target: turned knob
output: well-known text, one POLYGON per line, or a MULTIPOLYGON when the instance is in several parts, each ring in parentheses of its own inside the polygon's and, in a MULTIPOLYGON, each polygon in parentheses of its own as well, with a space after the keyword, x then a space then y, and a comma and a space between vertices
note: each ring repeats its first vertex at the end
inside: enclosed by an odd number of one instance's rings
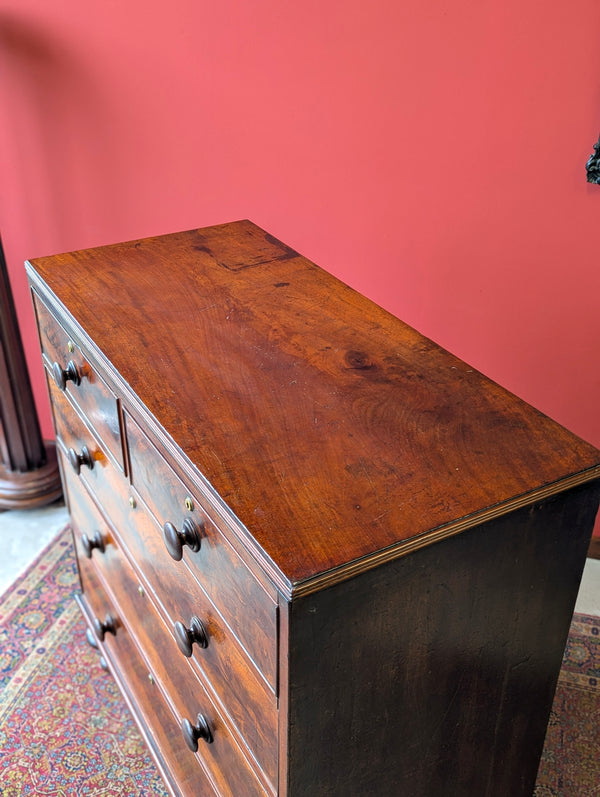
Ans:
POLYGON ((93 470, 94 463, 93 458, 88 449, 87 446, 83 446, 80 454, 78 453, 73 448, 69 448, 67 453, 70 464, 77 475, 79 475, 81 470, 81 466, 84 465, 93 470))
POLYGON ((183 555, 183 546, 187 545, 191 550, 195 552, 199 550, 201 546, 201 531, 199 527, 191 518, 187 517, 183 523, 181 532, 171 522, 167 521, 163 527, 164 540, 168 551, 171 557, 177 561, 181 560, 183 555))
POLYGON ((105 550, 105 544, 104 539, 100 531, 96 531, 91 539, 85 533, 81 535, 81 542, 85 556, 89 559, 91 558, 93 549, 97 549, 103 554, 105 550))
POLYGON ((187 718, 182 721, 182 730, 185 742, 189 749, 193 752, 198 751, 198 740, 202 739, 209 744, 213 742, 213 736, 207 721, 203 714, 197 714, 196 723, 194 726, 187 718))
POLYGON ((94 618, 93 623, 94 632, 100 641, 104 641, 105 635, 106 633, 110 633, 115 636, 117 632, 117 621, 109 614, 107 614, 103 623, 98 618, 94 618))
POLYGON ((194 643, 198 644, 202 648, 208 647, 208 637, 204 626, 202 622, 196 615, 191 618, 189 629, 181 622, 176 622, 174 628, 175 638, 180 651, 187 657, 191 657, 194 643))
POLYGON ((72 381, 75 385, 79 385, 81 382, 81 377, 78 368, 72 360, 69 362, 64 370, 58 362, 54 362, 52 368, 54 379, 59 389, 65 391, 67 381, 72 381))

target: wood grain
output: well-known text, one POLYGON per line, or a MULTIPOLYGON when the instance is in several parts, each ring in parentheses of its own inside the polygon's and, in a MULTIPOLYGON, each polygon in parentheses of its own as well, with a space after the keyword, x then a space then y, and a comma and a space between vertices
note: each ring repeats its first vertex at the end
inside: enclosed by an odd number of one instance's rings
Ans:
POLYGON ((54 299, 71 313, 164 431, 222 498, 292 585, 430 532, 555 483, 572 474, 598 477, 599 452, 247 221, 31 261, 30 275, 47 283, 54 299))

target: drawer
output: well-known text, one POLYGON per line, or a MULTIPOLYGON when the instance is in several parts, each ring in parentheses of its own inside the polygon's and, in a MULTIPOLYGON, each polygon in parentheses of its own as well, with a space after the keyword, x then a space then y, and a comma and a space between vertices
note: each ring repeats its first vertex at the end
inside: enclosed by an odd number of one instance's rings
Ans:
POLYGON ((260 584, 217 527, 217 520, 199 498, 188 490, 165 461, 157 449, 126 412, 124 416, 130 466, 130 478, 133 486, 148 508, 160 528, 171 522, 180 534, 185 521, 192 521, 199 531, 200 549, 194 552, 188 545, 183 548, 183 558, 200 583, 274 690, 276 690, 277 650, 277 605, 260 584))
POLYGON ((51 381, 62 391, 87 419, 115 463, 123 470, 123 456, 119 409, 117 399, 106 384, 87 361, 84 354, 34 293, 34 303, 38 318, 40 339, 47 366, 52 375, 51 381), (59 388, 54 372, 56 368, 63 376, 59 388))
POLYGON ((148 670, 126 629, 120 621, 119 614, 107 596, 94 568, 86 562, 79 563, 83 594, 78 599, 89 627, 94 630, 94 620, 102 621, 111 616, 116 622, 116 636, 106 633, 103 641, 99 641, 100 651, 108 662, 111 670, 169 789, 174 796, 189 797, 219 795, 193 756, 183 756, 181 729, 177 720, 162 697, 156 684, 150 680, 148 670))
MULTIPOLYGON (((105 509, 106 514, 110 516, 114 507, 120 503, 129 504, 129 485, 122 473, 108 456, 104 447, 97 439, 49 376, 48 383, 57 437, 58 448, 66 455, 72 450, 71 456, 79 455, 83 457, 87 450, 86 462, 78 462, 79 478, 84 481, 96 496, 105 509)), ((70 460, 63 459, 63 472, 74 473, 70 460)))
MULTIPOLYGON (((120 606, 127 609, 127 616, 142 618, 142 626, 139 635, 140 646, 151 644, 151 633, 145 630, 144 621, 153 622, 154 607, 149 605, 148 594, 158 606, 161 615, 169 629, 169 634, 174 638, 174 624, 179 620, 188 628, 192 617, 199 617, 206 633, 206 648, 193 644, 192 667, 212 685, 226 714, 238 728, 268 781, 277 782, 277 702, 273 694, 242 651, 228 627, 197 584, 194 590, 181 580, 181 571, 165 552, 154 526, 144 513, 139 514, 153 529, 145 538, 149 542, 144 547, 146 567, 143 579, 120 571, 126 569, 116 548, 120 541, 123 524, 118 523, 114 535, 78 479, 65 468, 66 487, 79 557, 91 557, 106 582, 110 584, 120 606), (124 588, 134 580, 135 590, 124 588)), ((174 656, 185 663, 185 657, 178 648, 174 648, 174 656)), ((138 630, 134 628, 133 633, 138 636, 138 630)))
MULTIPOLYGON (((138 591, 138 582, 116 546, 108 544, 104 554, 97 558, 100 580, 113 605, 118 608, 117 626, 122 625, 129 635, 137 641, 138 650, 145 662, 150 683, 156 686, 180 723, 186 718, 196 725, 197 715, 202 714, 211 732, 213 741, 208 743, 200 738, 196 757, 222 795, 257 797, 270 793, 260 783, 245 757, 239 744, 215 707, 207 692, 190 667, 186 659, 180 656, 173 639, 155 612, 143 589, 138 591)), ((78 560, 83 575, 96 567, 84 554, 76 533, 78 560)), ((187 756, 193 759, 194 755, 186 745, 183 732, 180 731, 180 758, 187 756)), ((117 641, 120 631, 118 627, 115 638, 117 641)), ((112 635, 107 633, 105 637, 107 642, 112 635)), ((272 742, 276 748, 276 737, 272 742)))

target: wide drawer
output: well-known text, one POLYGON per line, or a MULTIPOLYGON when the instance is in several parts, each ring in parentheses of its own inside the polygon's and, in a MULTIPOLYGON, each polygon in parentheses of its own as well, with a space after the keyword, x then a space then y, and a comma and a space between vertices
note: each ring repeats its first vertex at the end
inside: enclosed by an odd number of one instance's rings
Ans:
POLYGON ((89 425, 95 430, 97 435, 116 464, 122 469, 124 464, 118 402, 115 396, 100 376, 91 366, 79 346, 66 332, 35 293, 33 297, 38 320, 40 340, 47 367, 52 374, 52 382, 60 389, 88 420, 89 425), (56 372, 62 375, 58 382, 56 372))
MULTIPOLYGON (((118 613, 116 620, 137 643, 138 652, 146 664, 149 682, 156 687, 180 724, 187 718, 194 726, 200 713, 212 734, 212 742, 199 740, 196 758, 221 795, 262 797, 269 792, 261 786, 243 753, 241 747, 220 715, 206 691, 184 658, 179 656, 173 639, 155 612, 143 590, 139 591, 136 579, 115 545, 109 545, 99 561, 103 565, 96 570, 104 589, 118 613)), ((80 539, 76 536, 82 582, 96 566, 83 555, 80 539)), ((180 732, 179 758, 195 757, 184 741, 184 734, 180 732)), ((111 645, 110 634, 105 635, 106 644, 111 645)), ((118 628, 115 638, 116 643, 122 629, 118 628)))
MULTIPOLYGON (((174 577, 169 588, 159 588, 160 600, 155 589, 156 579, 149 581, 134 574, 118 550, 119 532, 113 533, 78 480, 66 470, 66 487, 79 558, 92 558, 105 581, 110 587, 125 616, 133 620, 131 630, 141 647, 150 651, 154 644, 154 629, 163 626, 148 595, 159 604, 162 620, 167 624, 173 656, 179 665, 189 666, 183 654, 173 643, 175 621, 180 620, 188 628, 192 617, 200 618, 206 634, 206 648, 193 644, 192 668, 210 682, 221 705, 221 710, 239 730, 256 765, 268 782, 277 782, 277 710, 276 699, 242 652, 226 624, 200 589, 192 594, 174 577)), ((160 548, 154 552, 157 561, 168 559, 160 548)), ((168 581, 169 563, 160 573, 160 579, 168 581)), ((153 560, 152 551, 146 548, 146 552, 153 560)), ((155 544, 161 543, 156 537, 155 544)))
MULTIPOLYGON (((192 521, 199 533, 199 550, 195 551, 187 545, 182 547, 182 557, 225 619, 275 692, 277 687, 277 606, 219 530, 216 518, 203 501, 186 487, 168 465, 158 450, 126 412, 124 418, 129 458, 131 483, 149 510, 164 536, 165 523, 171 524, 180 534, 186 522, 192 521)), ((184 565, 181 560, 176 566, 184 565)))
POLYGON ((96 634, 95 621, 105 622, 110 617, 114 622, 117 634, 105 633, 104 638, 97 643, 109 666, 151 752, 170 792, 178 797, 213 797, 219 794, 192 756, 183 756, 181 732, 177 719, 164 701, 156 684, 150 679, 148 670, 120 619, 119 612, 110 601, 93 567, 86 562, 82 562, 79 569, 84 594, 78 599, 88 624, 96 634))

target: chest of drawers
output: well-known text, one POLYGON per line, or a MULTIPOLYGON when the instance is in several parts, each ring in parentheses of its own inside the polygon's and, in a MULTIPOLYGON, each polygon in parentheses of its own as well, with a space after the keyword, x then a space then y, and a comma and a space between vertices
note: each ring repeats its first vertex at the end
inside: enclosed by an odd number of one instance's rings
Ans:
POLYGON ((561 659, 600 494, 600 453, 249 222, 235 223, 39 259, 27 263, 53 411, 61 469, 81 578, 80 604, 89 625, 88 636, 115 677, 173 795, 445 797, 531 795, 561 659))

